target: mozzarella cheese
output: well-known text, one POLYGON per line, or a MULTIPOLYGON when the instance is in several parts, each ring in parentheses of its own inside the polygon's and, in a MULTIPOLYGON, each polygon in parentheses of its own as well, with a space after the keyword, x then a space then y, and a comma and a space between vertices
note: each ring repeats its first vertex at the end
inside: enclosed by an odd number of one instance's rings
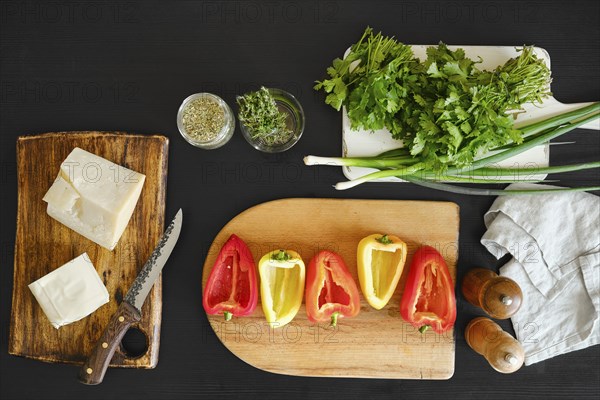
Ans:
POLYGON ((84 253, 78 257, 30 284, 29 287, 47 317, 55 328, 77 321, 87 316, 104 304, 109 301, 109 295, 107 290, 86 253, 84 253))
POLYGON ((145 179, 144 175, 121 166, 79 148, 75 148, 61 164, 58 176, 43 198, 48 204, 47 209, 48 215, 80 234, 109 250, 113 250, 117 244, 130 219, 143 187, 145 179))

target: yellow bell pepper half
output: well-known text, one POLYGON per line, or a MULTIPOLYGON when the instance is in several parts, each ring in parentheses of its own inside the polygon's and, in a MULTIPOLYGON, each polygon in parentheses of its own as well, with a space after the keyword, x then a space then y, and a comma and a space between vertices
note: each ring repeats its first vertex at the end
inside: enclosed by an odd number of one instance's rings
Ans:
POLYGON ((357 257, 358 275, 362 292, 369 304, 374 308, 378 310, 383 308, 389 301, 393 294, 397 286, 403 270, 407 254, 407 247, 406 243, 396 236, 390 235, 372 234, 362 239, 359 243, 357 250, 357 257))
POLYGON ((264 255, 260 260, 258 266, 260 278, 260 287, 262 308, 268 323, 274 328, 281 327, 287 324, 295 317, 302 303, 305 284, 305 265, 298 253, 291 250, 275 250, 264 255))

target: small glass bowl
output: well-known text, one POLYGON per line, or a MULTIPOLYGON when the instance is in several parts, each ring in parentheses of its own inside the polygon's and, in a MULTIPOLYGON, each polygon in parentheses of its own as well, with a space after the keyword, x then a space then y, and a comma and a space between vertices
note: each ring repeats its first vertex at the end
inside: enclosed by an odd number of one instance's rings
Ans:
POLYGON ((305 116, 301 105, 293 95, 280 89, 268 88, 269 93, 273 96, 279 110, 287 115, 286 120, 286 126, 293 132, 289 140, 283 144, 271 145, 265 144, 262 140, 253 138, 252 133, 240 120, 239 122, 242 133, 247 142, 258 150, 268 153, 276 153, 288 150, 298 142, 303 133, 305 124, 305 116))
POLYGON ((223 99, 211 93, 197 93, 191 95, 184 100, 178 110, 177 117, 177 122, 178 130, 186 141, 196 147, 204 149, 215 149, 224 145, 230 140, 234 133, 235 129, 235 117, 231 109, 223 99), (224 113, 225 123, 219 133, 213 139, 205 141, 200 141, 191 136, 187 133, 183 124, 183 112, 187 105, 192 101, 200 98, 208 98, 215 101, 220 106, 224 113))

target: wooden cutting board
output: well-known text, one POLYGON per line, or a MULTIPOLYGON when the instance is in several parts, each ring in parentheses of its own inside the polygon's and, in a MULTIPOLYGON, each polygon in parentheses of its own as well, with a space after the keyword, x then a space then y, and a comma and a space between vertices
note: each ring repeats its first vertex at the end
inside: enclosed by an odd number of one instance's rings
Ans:
MULTIPOLYGON (((87 357, 133 281, 158 242, 163 231, 167 172, 168 138, 161 136, 136 135, 118 132, 63 132, 19 137, 17 143, 18 189, 18 204, 11 321, 8 353, 49 362, 82 363, 87 357), (58 173, 60 164, 76 146, 121 165, 146 175, 144 187, 129 223, 116 248, 111 252, 78 234, 47 215, 46 204, 42 199, 58 173), (109 292, 110 301, 84 319, 56 329, 51 325, 28 287, 29 284, 83 253, 87 252, 109 292)), ((141 322, 135 326, 146 335, 148 347, 146 353, 136 358, 128 357, 122 347, 117 350, 110 365, 115 367, 154 368, 158 361, 162 302, 161 295, 161 281, 159 277, 143 306, 141 322)))
POLYGON ((436 379, 448 379, 453 375, 455 346, 453 330, 441 335, 429 331, 423 334, 401 319, 399 305, 412 256, 417 248, 425 244, 436 247, 445 258, 452 276, 455 281, 458 247, 459 209, 456 204, 447 202, 328 199, 284 199, 261 204, 245 211, 234 218, 218 234, 208 252, 203 271, 203 289, 221 247, 231 234, 235 233, 247 243, 256 262, 267 252, 277 249, 289 249, 298 251, 306 264, 319 250, 328 249, 341 254, 358 284, 356 261, 356 249, 360 239, 372 233, 395 234, 408 243, 409 255, 398 288, 387 306, 378 311, 370 307, 361 294, 361 310, 357 318, 341 319, 337 328, 331 328, 326 324, 312 324, 307 319, 304 304, 291 323, 281 328, 273 329, 266 324, 260 303, 253 315, 224 322, 222 316, 207 316, 212 328, 225 347, 248 364, 269 372, 301 376, 436 379))

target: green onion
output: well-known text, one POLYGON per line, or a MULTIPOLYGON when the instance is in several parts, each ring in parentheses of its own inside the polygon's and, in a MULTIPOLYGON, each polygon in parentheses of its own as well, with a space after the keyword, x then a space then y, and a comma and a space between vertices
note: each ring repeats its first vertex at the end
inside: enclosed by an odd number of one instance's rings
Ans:
MULTIPOLYGON (((596 112, 589 116, 570 123, 560 125, 555 128, 547 130, 544 133, 526 141, 519 145, 512 148, 496 154, 474 161, 468 169, 473 170, 503 161, 547 142, 576 128, 600 117, 600 113, 596 112)), ((460 168, 448 168, 445 172, 448 174, 454 174, 465 170, 460 168)))
POLYGON ((517 169, 511 168, 486 168, 486 167, 471 171, 470 176, 475 176, 472 172, 476 171, 476 175, 479 178, 483 178, 503 176, 514 176, 515 178, 513 181, 518 179, 519 182, 523 182, 517 177, 524 177, 536 174, 546 174, 570 172, 574 171, 597 168, 600 168, 600 162, 590 162, 588 163, 549 167, 543 167, 521 168, 517 169))
POLYGON ((568 172, 600 167, 600 161, 569 165, 548 167, 504 168, 493 167, 493 164, 500 162, 543 144, 593 120, 600 118, 600 103, 597 102, 585 107, 558 115, 520 128, 524 134, 525 140, 519 144, 514 143, 495 149, 473 162, 466 168, 460 168, 451 165, 443 170, 431 170, 425 168, 426 164, 420 158, 411 156, 405 148, 394 149, 373 157, 326 157, 308 156, 303 159, 306 165, 352 166, 378 169, 380 171, 373 172, 353 180, 337 183, 334 187, 339 190, 345 190, 369 181, 392 177, 397 177, 421 186, 461 194, 494 196, 511 194, 520 195, 541 194, 561 192, 600 190, 600 186, 573 188, 516 190, 481 189, 451 185, 441 182, 475 183, 485 183, 539 182, 534 178, 522 180, 536 174, 547 174, 568 172))
POLYGON ((600 111, 600 103, 596 102, 584 107, 568 112, 563 113, 547 119, 519 128, 523 132, 525 137, 541 132, 549 128, 553 128, 559 125, 575 121, 579 118, 591 113, 600 111))
POLYGON ((339 190, 345 190, 371 180, 380 179, 390 177, 404 177, 415 174, 417 172, 423 169, 423 164, 419 163, 414 164, 414 165, 400 169, 378 171, 350 181, 342 182, 336 184, 335 188, 339 190))
POLYGON ((505 190, 484 189, 464 187, 435 182, 432 182, 420 179, 413 176, 403 178, 408 181, 424 187, 460 194, 489 196, 512 195, 550 194, 564 192, 592 191, 596 190, 600 190, 600 186, 590 187, 568 188, 544 189, 505 190))
MULTIPOLYGON (((435 179, 424 177, 418 177, 412 174, 410 177, 427 181, 432 182, 438 182, 442 181, 446 182, 463 183, 493 184, 499 184, 514 183, 515 179, 507 178, 470 177, 462 176, 443 175, 439 176, 435 179)), ((541 178, 543 179, 519 179, 518 182, 525 183, 537 183, 544 182, 542 183, 558 182, 555 180, 548 180, 541 178)))
MULTIPOLYGON (((593 113, 600 111, 600 103, 596 102, 584 107, 568 112, 563 113, 531 124, 523 127, 519 128, 523 133, 523 138, 531 138, 540 133, 548 129, 556 127, 569 122, 575 121, 579 118, 582 118, 593 113)), ((492 151, 500 151, 510 149, 519 145, 515 143, 511 143, 491 150, 492 151)))
POLYGON ((390 168, 413 164, 416 160, 411 156, 403 156, 384 158, 378 157, 330 157, 332 158, 313 156, 308 156, 304 158, 304 163, 309 166, 316 165, 343 166, 351 166, 375 168, 381 169, 386 168, 390 168))

